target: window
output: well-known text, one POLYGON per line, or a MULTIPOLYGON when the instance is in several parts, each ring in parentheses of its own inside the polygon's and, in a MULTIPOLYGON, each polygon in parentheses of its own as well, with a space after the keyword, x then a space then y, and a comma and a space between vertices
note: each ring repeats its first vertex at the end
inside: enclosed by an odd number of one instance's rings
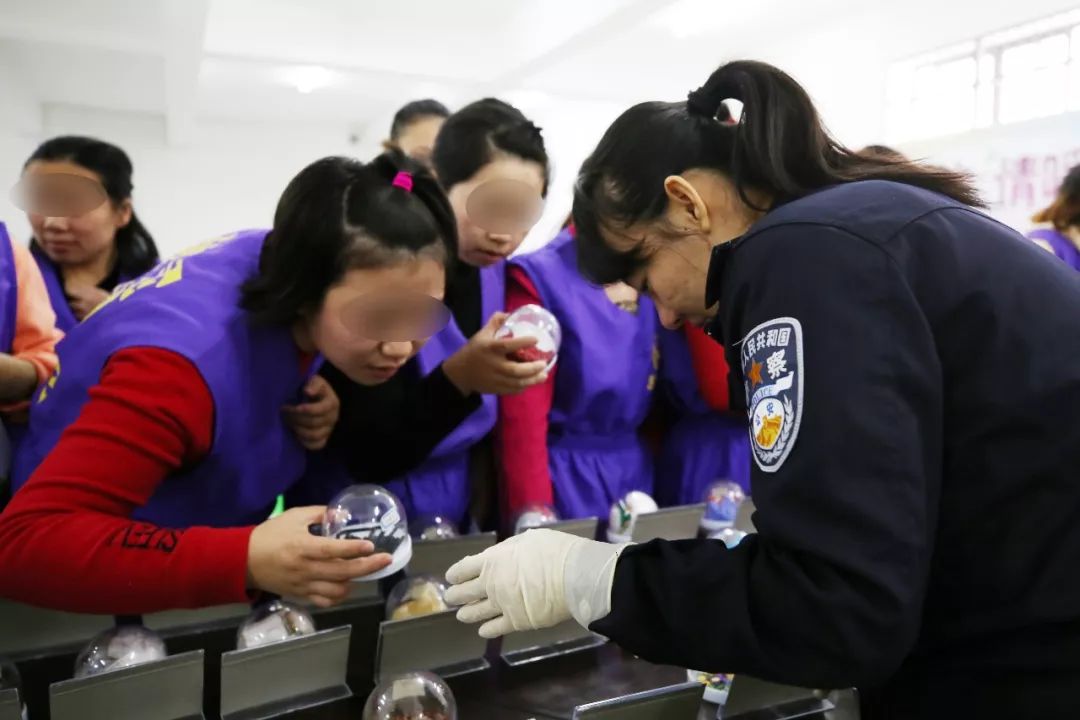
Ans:
POLYGON ((1080 24, 1072 29, 1070 41, 1069 94, 1069 110, 1074 111, 1080 111, 1080 24))
POLYGON ((1060 33, 1036 40, 1007 47, 1000 51, 1000 67, 998 113, 998 121, 1003 124, 1063 113, 1067 107, 1067 73, 1069 69, 1069 34, 1060 33))
POLYGON ((975 103, 978 68, 975 59, 975 42, 940 51, 911 61, 895 64, 891 69, 888 83, 890 95, 888 105, 888 135, 895 138, 923 137, 970 130, 975 122, 975 103))
POLYGON ((946 135, 981 127, 1011 123, 1080 110, 1080 9, 988 35, 973 41, 893 64, 888 77, 888 112, 887 133, 894 142, 946 135))

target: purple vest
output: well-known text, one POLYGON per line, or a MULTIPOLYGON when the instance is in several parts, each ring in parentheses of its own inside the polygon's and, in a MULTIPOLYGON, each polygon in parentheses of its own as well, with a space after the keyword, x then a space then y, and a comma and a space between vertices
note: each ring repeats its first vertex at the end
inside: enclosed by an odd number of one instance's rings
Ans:
MULTIPOLYGON (((31 247, 31 252, 42 274, 51 304, 56 316, 56 326, 66 334, 79 323, 72 311, 65 294, 62 276, 59 268, 39 247, 35 245, 31 247)), ((121 283, 135 278, 122 274, 118 277, 121 283)))
MULTIPOLYGON (((11 353, 16 332, 18 301, 18 281, 12 244, 4 224, 0 222, 0 352, 11 353)), ((0 454, 0 477, 6 477, 12 455, 17 449, 25 433, 25 425, 8 422, 0 431, 6 433, 7 438, 3 442, 0 454)))
POLYGON ((653 493, 653 460, 638 432, 651 407, 658 358, 657 339, 658 321, 653 303, 643 296, 636 315, 621 309, 610 301, 603 289, 587 282, 578 272, 573 236, 566 230, 539 251, 510 260, 529 275, 545 307, 559 319, 562 335, 549 420, 548 455, 557 513, 564 519, 591 516, 606 519, 611 505, 631 489, 653 493))
POLYGON ((750 449, 747 422, 743 414, 714 412, 701 395, 686 338, 682 331, 662 330, 660 336, 661 360, 661 386, 680 416, 666 433, 657 465, 656 498, 661 506, 701 503, 709 484, 715 480, 726 479, 737 483, 750 495, 750 449))
POLYGON ((289 328, 254 326, 238 304, 241 284, 255 273, 266 230, 253 230, 214 240, 163 263, 139 279, 118 286, 108 300, 74 328, 59 345, 60 369, 41 389, 31 410, 30 430, 15 459, 14 488, 20 487, 79 413, 110 355, 124 348, 144 346, 170 350, 188 359, 198 370, 212 394, 215 412, 211 451, 197 465, 163 480, 151 499, 132 516, 163 526, 180 527, 203 525, 219 527, 255 524, 265 519, 277 497, 303 474, 306 453, 282 419, 281 406, 295 401, 304 381, 299 370, 300 357, 289 328))
POLYGON ((15 263, 11 241, 4 224, 0 222, 0 352, 11 353, 15 333, 18 293, 15 263))
MULTIPOLYGON (((387 484, 387 488, 401 499, 410 518, 431 515, 437 515, 464 523, 469 505, 469 450, 487 435, 494 427, 497 415, 497 398, 484 394, 481 405, 437 445, 430 455, 418 468, 387 484)), ((469 341, 453 319, 449 325, 432 338, 418 353, 417 362, 420 371, 425 377, 469 341)), ((491 316, 505 308, 505 271, 504 262, 480 269, 481 295, 481 324, 486 323, 491 316)))
POLYGON ((1080 251, 1070 238, 1053 229, 1046 228, 1030 231, 1027 236, 1032 240, 1049 247, 1056 256, 1074 269, 1080 271, 1080 251))

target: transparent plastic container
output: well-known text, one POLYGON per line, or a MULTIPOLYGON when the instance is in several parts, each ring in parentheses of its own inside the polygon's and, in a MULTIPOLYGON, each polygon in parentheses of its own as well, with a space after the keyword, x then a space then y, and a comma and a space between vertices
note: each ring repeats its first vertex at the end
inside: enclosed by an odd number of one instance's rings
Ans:
POLYGON ((702 530, 709 533, 734 525, 740 508, 746 498, 745 494, 740 485, 726 480, 719 480, 710 484, 704 493, 702 501, 706 506, 705 512, 700 523, 702 530))
POLYGON ((456 701, 448 685, 436 675, 426 672, 413 672, 393 677, 379 684, 368 697, 361 720, 457 720, 456 701))
POLYGON ((445 600, 445 594, 448 588, 445 582, 433 575, 418 575, 401 580, 390 592, 386 604, 386 616, 388 620, 400 620, 432 614, 450 609, 445 600))
POLYGON ((373 581, 393 574, 404 568, 412 557, 412 542, 404 509, 397 497, 386 489, 376 485, 360 484, 347 488, 337 495, 328 505, 323 524, 323 536, 333 538, 370 540, 375 546, 375 552, 391 554, 392 563, 382 570, 356 579, 356 581, 373 581))
POLYGON ((280 599, 276 599, 256 606, 237 630, 237 649, 245 649, 262 646, 297 637, 313 634, 316 630, 315 623, 311 615, 306 609, 280 599))
POLYGON ((559 521, 560 519, 557 513, 550 506, 543 504, 531 504, 522 509, 515 518, 514 527, 514 535, 519 534, 529 529, 534 528, 542 527, 559 521))
POLYGON ((456 526, 452 522, 440 516, 424 516, 410 523, 410 534, 416 540, 428 541, 452 539, 459 536, 456 526))
POLYGON ((514 311, 496 333, 495 338, 507 338, 536 337, 537 345, 517 351, 510 356, 514 359, 523 362, 546 361, 548 371, 555 365, 561 344, 561 326, 553 314, 541 306, 530 304, 521 307, 514 311))
POLYGON ((607 538, 609 542, 616 543, 630 542, 636 518, 640 515, 657 511, 658 507, 654 499, 646 493, 634 490, 628 493, 612 505, 609 514, 609 521, 607 531, 607 538))
POLYGON ((83 678, 162 659, 167 656, 165 643, 157 633, 138 625, 123 625, 111 628, 95 636, 77 656, 74 671, 75 678, 83 678))

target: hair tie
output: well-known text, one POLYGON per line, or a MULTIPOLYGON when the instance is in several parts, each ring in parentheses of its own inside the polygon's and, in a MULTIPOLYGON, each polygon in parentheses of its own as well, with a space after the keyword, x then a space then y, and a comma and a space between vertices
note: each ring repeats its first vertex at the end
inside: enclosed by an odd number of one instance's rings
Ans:
POLYGON ((745 105, 744 92, 734 80, 718 80, 714 78, 722 71, 719 71, 702 86, 688 94, 686 103, 688 111, 693 114, 713 120, 717 120, 723 123, 728 117, 734 119, 733 114, 725 104, 725 100, 737 100, 745 105))
POLYGON ((687 108, 690 113, 710 119, 715 119, 718 108, 709 96, 704 87, 702 87, 689 93, 686 102, 687 108))
POLYGON ((406 171, 399 171, 394 178, 391 186, 403 189, 406 193, 411 193, 413 189, 413 178, 412 174, 406 171))

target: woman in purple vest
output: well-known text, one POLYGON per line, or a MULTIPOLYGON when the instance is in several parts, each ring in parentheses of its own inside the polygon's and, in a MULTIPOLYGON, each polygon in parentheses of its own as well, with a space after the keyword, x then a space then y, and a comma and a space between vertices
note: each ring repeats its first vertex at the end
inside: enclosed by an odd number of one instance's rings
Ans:
POLYGON ((1072 168, 1067 174, 1053 203, 1033 216, 1032 221, 1045 225, 1028 233, 1030 239, 1065 262, 1074 269, 1080 270, 1080 165, 1072 168))
MULTIPOLYGON (((402 500, 410 518, 438 515, 464 529, 469 525, 470 499, 474 501, 472 516, 482 526, 490 526, 494 509, 493 463, 488 439, 497 417, 496 395, 517 392, 546 379, 544 362, 520 363, 508 359, 508 354, 531 340, 495 340, 493 336, 504 318, 506 258, 519 246, 536 219, 549 182, 548 159, 540 130, 515 108, 494 98, 469 104, 449 117, 438 134, 432 160, 435 173, 448 195, 456 218, 459 242, 454 263, 448 273, 446 303, 454 315, 449 325, 421 350, 414 367, 379 388, 358 387, 329 366, 323 370, 342 401, 342 414, 330 446, 343 452, 351 477, 385 485, 402 500), (526 208, 517 222, 509 226, 488 221, 493 214, 504 220, 508 212, 526 208)), ((335 488, 324 487, 320 501, 328 499, 335 488)), ((349 481, 339 477, 334 484, 339 487, 349 481)))
POLYGON ((54 348, 63 335, 55 328, 55 316, 51 308, 44 283, 27 247, 15 242, 8 234, 4 223, 0 221, 0 424, 0 509, 5 502, 8 494, 6 484, 12 453, 25 431, 30 399, 39 383, 48 378, 56 369, 57 357, 54 348))
POLYGON ((437 135, 442 125, 451 113, 445 105, 435 99, 427 98, 408 102, 395 113, 392 121, 389 139, 383 142, 383 147, 387 150, 397 150, 429 168, 431 163, 431 156, 437 135))
POLYGON ((55 345, 63 336, 55 327, 55 317, 51 310, 42 279, 26 247, 15 242, 8 234, 5 224, 0 221, 0 415, 5 421, 14 420, 20 424, 25 424, 27 402, 40 382, 52 374, 56 366, 55 345))
POLYGON ((132 203, 132 163, 123 150, 106 142, 88 137, 64 136, 46 141, 35 150, 24 166, 23 177, 58 173, 77 176, 97 184, 103 191, 100 205, 78 216, 52 217, 30 210, 27 215, 34 233, 31 249, 44 277, 57 320, 57 327, 66 332, 76 325, 120 283, 138 276, 152 268, 158 261, 158 251, 150 234, 135 214, 132 203))
POLYGON ((660 387, 675 416, 671 426, 666 430, 656 466, 656 500, 662 506, 702 503, 708 487, 713 481, 724 480, 737 482, 748 495, 751 463, 748 428, 741 413, 722 412, 711 406, 703 395, 686 334, 682 329, 674 331, 663 328, 660 332, 661 364, 660 387))
POLYGON ((325 158, 307 167, 285 188, 270 230, 245 231, 201 244, 118 289, 60 344, 61 367, 41 389, 32 410, 30 432, 16 460, 14 499, 0 519, 0 597, 76 611, 129 614, 246 600, 251 589, 304 598, 324 607, 345 597, 350 579, 385 567, 389 556, 372 556, 370 544, 311 536, 307 526, 322 519, 323 507, 298 508, 264 522, 276 498, 302 476, 307 458, 280 409, 295 399, 323 356, 358 384, 376 384, 390 378, 449 317, 443 303, 447 249, 456 245, 453 212, 435 180, 413 162, 384 155, 367 165, 345 158, 325 158))
POLYGON ((509 275, 508 311, 526 304, 539 304, 551 311, 561 323, 562 339, 558 362, 548 382, 519 395, 500 398, 499 454, 507 518, 512 518, 531 503, 552 505, 561 518, 597 517, 605 521, 611 505, 628 492, 636 489, 653 495, 653 458, 639 431, 651 407, 659 360, 656 311, 651 301, 623 283, 603 289, 584 280, 577 268, 573 231, 569 227, 541 250, 512 259, 509 275))

